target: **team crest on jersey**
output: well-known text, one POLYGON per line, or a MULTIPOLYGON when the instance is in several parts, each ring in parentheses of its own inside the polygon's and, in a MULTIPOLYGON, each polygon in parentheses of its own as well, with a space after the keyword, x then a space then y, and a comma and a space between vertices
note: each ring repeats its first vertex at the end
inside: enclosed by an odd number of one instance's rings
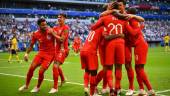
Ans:
POLYGON ((47 39, 50 40, 51 38, 51 36, 49 35, 47 35, 47 39))

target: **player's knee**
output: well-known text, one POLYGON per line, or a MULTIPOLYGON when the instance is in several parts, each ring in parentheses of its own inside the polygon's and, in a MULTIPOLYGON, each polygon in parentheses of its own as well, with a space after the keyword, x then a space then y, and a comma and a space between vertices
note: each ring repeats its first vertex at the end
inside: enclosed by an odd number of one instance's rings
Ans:
POLYGON ((122 67, 122 64, 115 64, 115 68, 118 69, 120 69, 121 71, 122 67))
POLYGON ((117 74, 115 75, 116 79, 121 80, 122 76, 117 74))
POLYGON ((90 72, 91 76, 96 76, 97 74, 97 70, 91 70, 90 72))
POLYGON ((90 72, 86 67, 85 72, 89 74, 90 72))
POLYGON ((125 64, 125 66, 126 70, 130 70, 132 68, 131 64, 125 64))

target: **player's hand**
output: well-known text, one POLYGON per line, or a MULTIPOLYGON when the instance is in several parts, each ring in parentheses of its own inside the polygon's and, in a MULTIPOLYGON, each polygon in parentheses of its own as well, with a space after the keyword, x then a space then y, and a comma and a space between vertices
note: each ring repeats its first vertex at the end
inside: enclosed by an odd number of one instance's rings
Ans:
POLYGON ((120 34, 120 37, 123 38, 126 36, 124 34, 120 34))
POLYGON ((48 29, 48 33, 52 33, 53 31, 53 29, 49 27, 48 29))
POLYGON ((135 17, 135 15, 131 14, 127 14, 126 20, 129 20, 135 17))
POLYGON ((26 52, 24 56, 24 61, 28 62, 28 54, 26 52))
POLYGON ((60 42, 63 42, 64 40, 64 38, 62 37, 60 37, 60 42))

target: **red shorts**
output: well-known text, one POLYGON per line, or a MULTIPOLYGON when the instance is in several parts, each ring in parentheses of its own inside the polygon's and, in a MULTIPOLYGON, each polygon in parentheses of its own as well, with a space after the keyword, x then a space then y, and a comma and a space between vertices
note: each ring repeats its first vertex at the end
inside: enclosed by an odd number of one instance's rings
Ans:
POLYGON ((118 39, 114 39, 116 40, 113 40, 110 42, 106 44, 105 55, 105 65, 122 64, 126 63, 125 62, 125 49, 124 40, 122 39, 123 40, 118 39))
POLYGON ((132 47, 131 46, 125 45, 125 64, 131 64, 132 58, 132 47))
POLYGON ((64 63, 65 59, 67 56, 67 51, 58 51, 55 55, 54 61, 60 62, 62 65, 64 63))
POLYGON ((48 68, 53 60, 54 59, 54 55, 47 53, 39 53, 34 57, 33 61, 34 63, 42 66, 43 68, 48 69, 48 68))
POLYGON ((82 69, 95 70, 99 69, 98 68, 98 58, 96 53, 91 53, 87 51, 81 51, 80 53, 81 65, 82 69))
POLYGON ((148 45, 145 41, 145 43, 139 43, 139 44, 135 46, 134 50, 135 58, 135 64, 146 64, 147 57, 148 49, 148 45))

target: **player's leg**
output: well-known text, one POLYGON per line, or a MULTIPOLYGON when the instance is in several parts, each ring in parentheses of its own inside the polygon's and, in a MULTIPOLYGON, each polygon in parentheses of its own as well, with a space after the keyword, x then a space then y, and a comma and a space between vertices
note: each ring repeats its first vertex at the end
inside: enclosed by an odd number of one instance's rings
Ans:
POLYGON ((114 85, 113 81, 114 83, 112 71, 113 69, 113 65, 105 65, 106 71, 106 76, 108 85, 110 89, 110 96, 114 96, 115 91, 114 90, 114 85))
POLYGON ((115 64, 115 88, 116 94, 119 94, 120 89, 121 91, 121 86, 122 72, 122 64, 115 64))
POLYGON ((26 88, 27 90, 30 83, 32 77, 35 69, 40 65, 41 61, 41 57, 38 55, 36 55, 33 61, 30 66, 28 71, 27 74, 25 85, 21 86, 19 89, 19 91, 24 91, 26 88))
POLYGON ((39 70, 39 74, 37 87, 36 85, 34 88, 30 91, 34 93, 39 91, 40 89, 40 87, 44 78, 44 73, 46 70, 47 69, 41 66, 39 70))
POLYGON ((59 73, 58 69, 60 64, 58 61, 55 61, 53 65, 53 78, 54 82, 53 87, 49 92, 50 93, 54 93, 58 92, 58 81, 59 73))
POLYGON ((10 49, 8 61, 10 63, 13 55, 13 51, 11 50, 10 49))
POLYGON ((126 93, 126 95, 133 95, 134 91, 134 83, 133 85, 134 81, 134 70, 133 70, 131 62, 132 58, 132 48, 129 46, 125 46, 125 67, 126 69, 129 82, 129 89, 126 93))
POLYGON ((122 72, 122 64, 126 63, 125 62, 125 47, 123 41, 122 43, 118 43, 116 44, 115 55, 115 87, 116 93, 114 94, 120 94, 121 92, 121 86, 122 72))
MULTIPOLYGON (((144 69, 144 64, 136 64, 135 66, 137 73, 138 77, 139 75, 142 80, 142 84, 143 82, 146 86, 148 90, 148 93, 151 95, 155 95, 155 92, 153 90, 149 80, 146 73, 144 69)), ((139 85, 140 87, 140 84, 138 81, 139 85)))
POLYGON ((89 92, 88 87, 90 75, 90 71, 86 68, 84 74, 84 91, 86 96, 88 96, 89 92))
POLYGON ((61 65, 58 69, 59 75, 61 79, 61 81, 60 88, 66 81, 66 80, 62 70, 61 65))
POLYGON ((167 43, 165 43, 165 52, 169 51, 168 50, 169 44, 167 43))
POLYGON ((144 69, 144 65, 146 64, 147 55, 148 49, 148 45, 145 43, 140 43, 140 45, 138 45, 135 49, 135 67, 137 72, 136 72, 138 76, 141 76, 139 77, 143 80, 142 81, 146 86, 149 91, 147 92, 150 94, 155 95, 155 92, 153 90, 147 75, 144 69))
POLYGON ((90 70, 90 96, 93 96, 95 92, 96 84, 96 80, 97 70, 90 70))

